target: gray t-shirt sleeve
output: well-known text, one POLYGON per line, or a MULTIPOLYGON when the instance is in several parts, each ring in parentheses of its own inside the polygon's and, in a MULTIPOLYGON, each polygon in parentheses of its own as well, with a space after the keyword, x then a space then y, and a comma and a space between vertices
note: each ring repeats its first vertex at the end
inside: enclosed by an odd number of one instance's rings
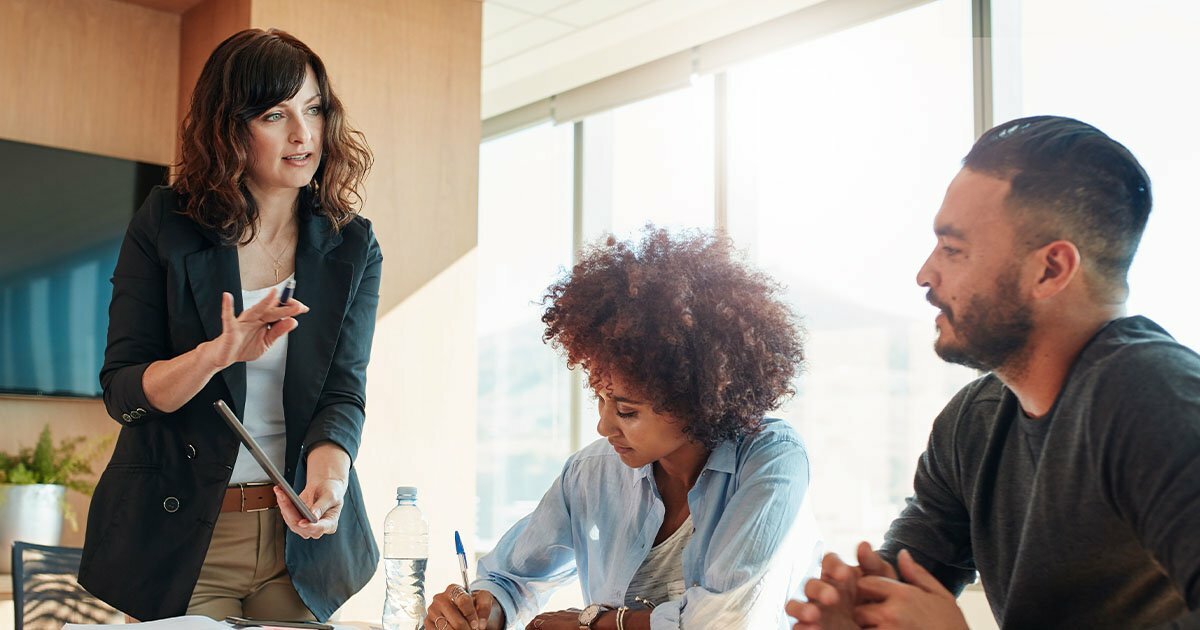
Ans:
POLYGON ((1164 570, 1184 598, 1191 613, 1164 628, 1200 628, 1200 361, 1192 351, 1177 345, 1149 344, 1122 355, 1106 376, 1112 382, 1098 383, 1093 428, 1095 467, 1102 479, 1103 489, 1116 512, 1134 529, 1136 536, 1164 570), (1172 365, 1172 369, 1162 369, 1162 365, 1172 365))
POLYGON ((949 590, 956 595, 975 580, 976 574, 970 539, 970 517, 962 499, 955 443, 959 422, 979 388, 977 383, 960 391, 946 406, 935 421, 926 450, 919 458, 914 479, 914 492, 900 516, 893 521, 878 552, 895 567, 898 551, 905 549, 949 590))

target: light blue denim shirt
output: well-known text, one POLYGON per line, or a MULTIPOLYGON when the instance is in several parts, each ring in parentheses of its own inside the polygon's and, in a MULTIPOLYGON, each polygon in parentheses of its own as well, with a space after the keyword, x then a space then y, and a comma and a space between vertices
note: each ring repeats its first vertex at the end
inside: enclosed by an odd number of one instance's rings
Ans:
MULTIPOLYGON (((651 628, 789 628, 783 608, 820 552, 810 511, 800 514, 810 476, 808 456, 796 431, 783 420, 766 419, 759 433, 723 443, 713 450, 688 498, 695 530, 682 558, 686 590, 680 599, 659 604, 652 613, 651 628)), ((506 614, 508 628, 523 628, 543 607, 552 592, 577 575, 587 602, 619 607, 625 601, 628 584, 650 551, 666 511, 654 479, 652 464, 636 469, 624 465, 608 442, 600 440, 572 455, 536 509, 513 526, 478 564, 479 577, 470 587, 493 592, 506 614)))

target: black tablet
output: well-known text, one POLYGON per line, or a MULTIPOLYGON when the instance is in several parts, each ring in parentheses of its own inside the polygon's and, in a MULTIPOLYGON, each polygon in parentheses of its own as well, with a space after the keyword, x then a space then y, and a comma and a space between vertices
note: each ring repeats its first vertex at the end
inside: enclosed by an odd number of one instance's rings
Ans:
POLYGON ((313 524, 318 520, 308 507, 299 497, 292 487, 254 439, 246 430, 237 417, 223 400, 219 400, 212 404, 214 408, 227 424, 236 434, 275 485, 281 488, 304 518, 313 524))

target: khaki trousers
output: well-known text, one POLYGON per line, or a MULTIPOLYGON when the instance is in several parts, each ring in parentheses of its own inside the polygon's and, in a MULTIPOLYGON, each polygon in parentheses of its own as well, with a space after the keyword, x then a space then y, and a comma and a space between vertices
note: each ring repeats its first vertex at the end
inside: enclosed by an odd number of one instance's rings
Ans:
POLYGON ((211 543, 187 609, 187 615, 203 615, 220 621, 229 615, 259 619, 299 621, 316 619, 294 590, 284 562, 284 545, 285 525, 277 508, 256 512, 227 512, 219 515, 211 543))

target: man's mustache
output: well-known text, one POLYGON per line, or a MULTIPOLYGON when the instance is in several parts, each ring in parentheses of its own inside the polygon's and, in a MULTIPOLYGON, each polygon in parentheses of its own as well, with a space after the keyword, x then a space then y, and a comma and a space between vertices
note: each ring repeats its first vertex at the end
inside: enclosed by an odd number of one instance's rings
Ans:
POLYGON ((942 302, 934 293, 932 289, 927 291, 925 298, 930 304, 939 309, 942 313, 946 315, 947 319, 953 322, 953 315, 949 306, 942 302))

